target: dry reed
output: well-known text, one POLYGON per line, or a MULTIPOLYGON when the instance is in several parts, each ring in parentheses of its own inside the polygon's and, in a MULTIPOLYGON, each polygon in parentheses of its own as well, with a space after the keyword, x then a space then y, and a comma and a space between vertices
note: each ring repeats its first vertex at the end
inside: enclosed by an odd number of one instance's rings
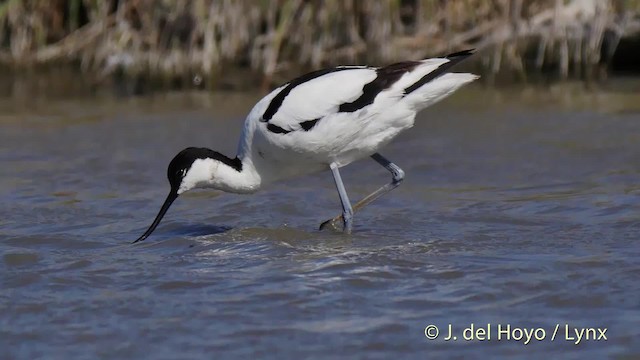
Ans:
POLYGON ((346 0, 104 0, 6 0, 0 4, 0 62, 13 67, 20 67, 54 63, 77 63, 84 71, 104 76, 117 72, 129 75, 143 74, 168 78, 182 78, 197 75, 211 81, 230 65, 246 65, 263 74, 266 83, 283 71, 295 67, 315 68, 340 63, 383 63, 406 58, 416 59, 466 48, 481 48, 485 74, 495 74, 504 69, 513 70, 522 77, 532 70, 554 69, 560 77, 588 77, 592 69, 612 55, 620 38, 639 31, 640 0, 390 0, 372 1, 346 0))

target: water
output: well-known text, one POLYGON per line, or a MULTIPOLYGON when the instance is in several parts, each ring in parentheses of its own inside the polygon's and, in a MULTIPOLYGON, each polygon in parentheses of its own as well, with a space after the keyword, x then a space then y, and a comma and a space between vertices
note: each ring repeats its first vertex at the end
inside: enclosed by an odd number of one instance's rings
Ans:
MULTIPOLYGON (((149 225, 167 193, 166 164, 177 151, 189 145, 207 146, 232 156, 243 116, 257 98, 257 94, 171 94, 129 99, 88 99, 0 103, 0 282, 0 357, 4 359, 67 358, 201 358, 211 357, 310 358, 471 357, 475 355, 638 358, 640 329, 640 122, 637 93, 601 92, 574 95, 565 89, 497 92, 472 87, 421 114, 416 126, 382 152, 407 172, 405 184, 356 215, 353 236, 317 231, 317 226, 340 211, 330 172, 276 184, 251 197, 203 191, 190 193, 178 199, 154 234, 142 244, 130 245, 149 225), (544 340, 498 339, 497 326, 543 330, 544 340), (606 340, 566 341, 565 324, 572 328, 606 329, 606 340), (463 330, 473 323, 475 328, 490 326, 491 340, 463 340, 463 330), (438 340, 428 340, 423 332, 432 323, 440 328, 438 340), (450 323, 458 340, 444 341, 450 323), (557 325, 557 338, 550 340, 557 325)), ((352 199, 358 199, 390 179, 388 173, 374 162, 366 160, 346 168, 342 175, 352 199)))

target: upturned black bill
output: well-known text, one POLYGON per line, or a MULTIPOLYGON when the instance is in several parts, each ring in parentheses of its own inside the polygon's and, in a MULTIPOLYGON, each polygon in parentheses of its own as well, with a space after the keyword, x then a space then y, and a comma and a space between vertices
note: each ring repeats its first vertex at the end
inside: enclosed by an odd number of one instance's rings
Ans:
POLYGON ((158 214, 155 219, 151 225, 142 236, 141 236, 136 240, 132 243, 136 243, 144 240, 154 231, 173 202, 178 196, 177 192, 172 189, 161 208, 158 214))

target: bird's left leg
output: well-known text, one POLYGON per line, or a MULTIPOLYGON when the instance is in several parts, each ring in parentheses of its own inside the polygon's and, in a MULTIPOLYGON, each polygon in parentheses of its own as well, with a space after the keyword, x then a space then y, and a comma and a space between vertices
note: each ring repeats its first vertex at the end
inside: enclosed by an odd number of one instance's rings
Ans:
POLYGON ((331 163, 330 166, 339 195, 343 209, 343 213, 340 217, 343 221, 343 232, 350 234, 352 230, 353 218, 353 210, 339 172, 339 166, 335 163, 331 163))
MULTIPOLYGON (((400 185, 404 178, 404 171, 399 167, 378 153, 374 153, 371 158, 387 169, 392 175, 392 181, 381 187, 358 202, 353 207, 353 212, 357 211, 381 196, 387 193, 400 185)), ((326 221, 321 224, 319 229, 322 230, 331 224, 335 229, 335 224, 343 218, 343 214, 326 221)))

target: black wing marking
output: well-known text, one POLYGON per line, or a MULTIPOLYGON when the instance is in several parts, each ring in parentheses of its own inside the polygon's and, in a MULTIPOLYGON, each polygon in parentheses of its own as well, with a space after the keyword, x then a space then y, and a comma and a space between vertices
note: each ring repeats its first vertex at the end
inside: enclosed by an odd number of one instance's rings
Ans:
POLYGON ((317 118, 317 119, 305 121, 300 123, 301 126, 304 131, 308 131, 312 129, 321 118, 317 118))
POLYGON ((422 63, 414 61, 407 61, 393 64, 380 68, 376 69, 376 78, 372 81, 364 86, 362 90, 363 92, 361 96, 352 102, 344 103, 339 106, 339 112, 354 112, 363 108, 368 105, 372 104, 379 93, 392 86, 395 82, 399 80, 401 76, 417 67, 417 66, 422 63))
POLYGON ((450 60, 450 61, 439 66, 438 68, 422 77, 422 78, 415 83, 405 89, 404 92, 405 95, 409 94, 429 82, 442 75, 446 72, 452 67, 465 59, 473 54, 474 49, 470 49, 458 52, 447 55, 444 57, 450 60))
MULTIPOLYGON (((275 125, 271 123, 267 123, 267 130, 277 134, 287 134, 293 131, 295 130, 287 130, 279 126, 275 125)), ((300 125, 302 130, 306 131, 310 131, 316 124, 321 118, 300 122, 299 125, 300 125)))
POLYGON ((291 130, 286 130, 279 126, 269 123, 267 125, 267 130, 277 134, 286 134, 291 132, 291 130))
MULTIPOLYGON (((319 70, 308 73, 297 78, 288 83, 271 101, 265 112, 260 120, 262 122, 269 122, 281 107, 285 99, 294 88, 304 83, 330 73, 346 70, 354 69, 367 68, 360 66, 343 66, 319 70)), ((288 130, 274 124, 268 123, 267 126, 267 130, 277 134, 287 134, 294 130, 288 130)), ((304 131, 308 131, 312 129, 320 119, 321 118, 310 120, 299 123, 301 127, 304 131)))
POLYGON ((268 122, 276 113, 278 111, 287 95, 297 86, 309 81, 327 74, 339 71, 348 70, 362 67, 334 67, 336 68, 331 68, 319 70, 303 75, 293 80, 273 98, 262 117, 261 122, 268 122))

